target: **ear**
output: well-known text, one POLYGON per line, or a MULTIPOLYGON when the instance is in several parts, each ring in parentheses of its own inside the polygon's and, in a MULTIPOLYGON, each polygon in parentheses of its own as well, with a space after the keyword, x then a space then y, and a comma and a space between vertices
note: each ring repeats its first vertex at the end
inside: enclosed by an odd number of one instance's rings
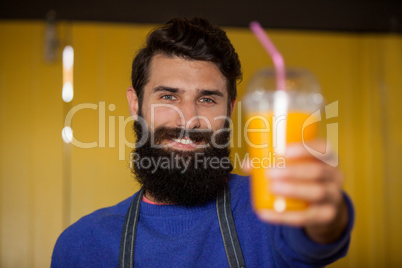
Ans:
POLYGON ((136 93, 133 87, 130 86, 127 90, 127 97, 129 109, 129 111, 134 120, 137 120, 139 107, 137 94, 136 93))
POLYGON ((230 107, 230 112, 229 117, 231 117, 234 110, 235 105, 236 103, 236 99, 232 100, 230 107))

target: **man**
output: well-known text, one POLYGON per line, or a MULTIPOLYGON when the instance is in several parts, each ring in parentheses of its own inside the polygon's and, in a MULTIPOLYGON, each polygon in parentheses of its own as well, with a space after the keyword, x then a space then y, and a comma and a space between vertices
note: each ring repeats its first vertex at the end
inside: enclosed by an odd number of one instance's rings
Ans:
MULTIPOLYGON (((347 251, 353 220, 352 206, 346 195, 341 192, 341 171, 313 159, 300 143, 288 148, 287 159, 304 159, 303 164, 297 161, 289 162, 285 170, 272 170, 269 175, 274 193, 308 201, 310 205, 305 211, 293 212, 257 211, 258 215, 251 209, 248 178, 231 174, 232 168, 229 159, 229 139, 228 118, 232 113, 236 98, 236 83, 242 77, 239 59, 224 31, 200 18, 189 19, 174 19, 153 31, 148 37, 146 45, 134 59, 132 71, 132 86, 127 91, 130 114, 135 118, 134 129, 137 135, 137 143, 132 155, 132 169, 143 189, 132 197, 112 207, 101 209, 81 219, 63 232, 56 244, 52 259, 52 267, 268 267, 322 267, 345 255, 347 251)), ((325 148, 323 142, 315 141, 314 146, 319 149, 325 148)))

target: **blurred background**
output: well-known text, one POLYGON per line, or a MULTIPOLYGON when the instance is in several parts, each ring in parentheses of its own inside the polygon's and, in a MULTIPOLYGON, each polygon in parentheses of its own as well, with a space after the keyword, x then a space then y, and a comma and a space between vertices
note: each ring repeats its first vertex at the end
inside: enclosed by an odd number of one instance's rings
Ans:
MULTIPOLYGON (((130 84, 131 63, 137 50, 142 47, 147 34, 153 27, 175 16, 204 16, 225 29, 241 59, 244 77, 238 88, 239 100, 243 97, 249 77, 260 68, 273 64, 247 26, 250 21, 257 20, 264 26, 289 66, 307 68, 317 76, 327 103, 338 102, 338 117, 329 119, 323 124, 337 124, 338 138, 332 141, 339 154, 339 164, 345 175, 344 188, 354 201, 356 212, 356 221, 348 256, 329 267, 402 267, 402 228, 402 177, 400 154, 402 150, 402 108, 402 6, 400 1, 257 1, 253 4, 242 1, 209 1, 191 2, 182 0, 166 1, 91 1, 80 3, 76 1, 5 1, 0 4, 0 267, 49 267, 53 247, 58 236, 66 227, 83 216, 99 208, 113 205, 133 194, 139 188, 129 171, 129 156, 134 138, 125 93, 130 84), (63 78, 63 48, 72 46, 74 54, 73 72, 66 70, 63 78), (65 125, 71 125, 74 138, 82 143, 79 147, 63 141, 62 130, 65 125), (64 102, 62 96, 63 83, 71 80, 73 90, 65 88, 64 102)), ((243 123, 240 113, 242 107, 239 101, 233 117, 234 138, 232 157, 246 155, 244 141, 240 131, 243 123)), ((238 163, 234 171, 241 173, 238 163)))

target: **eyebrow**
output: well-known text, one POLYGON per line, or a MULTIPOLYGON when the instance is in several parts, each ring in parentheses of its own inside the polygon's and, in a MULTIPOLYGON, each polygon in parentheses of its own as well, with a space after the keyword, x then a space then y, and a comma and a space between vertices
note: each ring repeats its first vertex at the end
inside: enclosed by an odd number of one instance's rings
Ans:
POLYGON ((224 97, 224 95, 221 91, 217 90, 213 90, 204 89, 200 90, 199 95, 204 96, 215 96, 224 97))
POLYGON ((154 94, 155 93, 160 92, 165 92, 176 93, 180 91, 178 88, 173 88, 165 86, 159 86, 153 89, 154 94))
MULTIPOLYGON (((209 89, 200 89, 202 90, 198 90, 198 95, 201 96, 213 96, 224 97, 224 95, 221 91, 217 90, 209 89)), ((162 92, 179 93, 177 92, 183 91, 183 90, 166 86, 159 86, 153 89, 153 93, 162 92)))

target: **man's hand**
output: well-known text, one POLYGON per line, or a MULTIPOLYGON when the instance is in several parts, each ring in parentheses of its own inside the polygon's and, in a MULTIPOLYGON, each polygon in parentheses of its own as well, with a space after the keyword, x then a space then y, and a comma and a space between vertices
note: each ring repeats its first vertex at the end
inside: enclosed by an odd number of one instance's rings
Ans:
MULTIPOLYGON (((306 150, 302 143, 296 143, 288 146, 286 156, 286 169, 275 169, 267 170, 267 179, 271 179, 271 190, 273 194, 307 201, 310 207, 303 211, 294 211, 276 212, 272 210, 262 210, 256 211, 259 218, 264 221, 277 224, 281 224, 304 227, 307 234, 313 241, 324 244, 336 241, 342 234, 345 230, 348 222, 348 214, 347 207, 342 194, 342 186, 343 176, 339 168, 333 167, 314 157, 306 150)), ((321 140, 314 140, 307 145, 317 151, 325 151, 326 143, 321 140)))

